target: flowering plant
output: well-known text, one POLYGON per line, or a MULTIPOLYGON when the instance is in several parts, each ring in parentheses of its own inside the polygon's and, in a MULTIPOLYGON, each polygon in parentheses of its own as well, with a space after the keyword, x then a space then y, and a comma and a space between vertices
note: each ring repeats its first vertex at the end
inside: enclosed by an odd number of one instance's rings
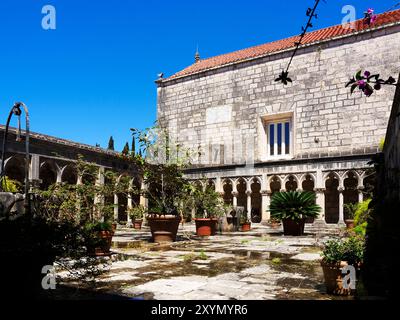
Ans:
POLYGON ((379 74, 370 75, 372 74, 368 71, 365 71, 359 70, 354 77, 350 79, 350 80, 346 85, 346 87, 351 86, 351 93, 353 93, 357 88, 363 92, 367 96, 371 96, 374 90, 380 90, 383 85, 396 85, 396 80, 391 76, 386 80, 381 79, 379 74))
POLYGON ((374 9, 370 8, 365 12, 364 13, 364 24, 367 24, 369 26, 374 25, 377 19, 377 15, 374 14, 374 9))

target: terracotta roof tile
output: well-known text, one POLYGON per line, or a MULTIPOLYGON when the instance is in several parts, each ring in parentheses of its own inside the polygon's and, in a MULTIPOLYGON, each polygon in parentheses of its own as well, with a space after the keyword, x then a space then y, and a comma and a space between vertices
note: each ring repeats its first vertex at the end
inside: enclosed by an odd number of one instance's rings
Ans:
MULTIPOLYGON (((213 57, 199 61, 163 81, 170 80, 181 77, 187 76, 227 65, 232 63, 236 63, 263 56, 268 54, 275 53, 280 51, 294 48, 294 42, 298 40, 300 36, 294 36, 292 37, 268 43, 213 57)), ((333 26, 307 33, 303 39, 302 45, 308 45, 322 41, 331 39, 336 37, 343 36, 370 29, 373 30, 379 27, 400 22, 400 10, 396 10, 377 15, 377 20, 371 29, 362 19, 355 21, 355 29, 346 29, 339 25, 333 26)))

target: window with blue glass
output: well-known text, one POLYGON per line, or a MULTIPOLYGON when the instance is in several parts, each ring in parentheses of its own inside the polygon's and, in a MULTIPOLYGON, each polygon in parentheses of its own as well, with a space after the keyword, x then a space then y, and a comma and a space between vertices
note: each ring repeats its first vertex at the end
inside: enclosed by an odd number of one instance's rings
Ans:
POLYGON ((292 141, 291 132, 291 124, 289 120, 284 121, 280 121, 268 123, 268 131, 267 129, 268 135, 268 156, 270 157, 277 158, 290 156, 291 152, 291 145, 292 141))

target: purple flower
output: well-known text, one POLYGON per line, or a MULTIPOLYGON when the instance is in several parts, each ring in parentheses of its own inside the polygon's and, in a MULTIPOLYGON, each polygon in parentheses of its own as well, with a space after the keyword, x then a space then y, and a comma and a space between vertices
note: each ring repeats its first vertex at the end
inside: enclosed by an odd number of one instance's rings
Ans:
POLYGON ((375 10, 371 8, 370 7, 367 11, 368 14, 372 14, 374 11, 375 10))
POLYGON ((374 24, 375 23, 377 19, 377 15, 372 15, 374 16, 371 16, 370 20, 370 24, 374 24))
POLYGON ((368 78, 370 76, 370 72, 369 71, 365 71, 364 73, 364 77, 368 78))
POLYGON ((366 84, 367 83, 363 80, 359 80, 358 79, 357 84, 359 87, 359 89, 363 90, 365 88, 366 84))
POLYGON ((373 91, 373 89, 371 87, 367 86, 363 89, 363 93, 368 97, 372 95, 373 91))

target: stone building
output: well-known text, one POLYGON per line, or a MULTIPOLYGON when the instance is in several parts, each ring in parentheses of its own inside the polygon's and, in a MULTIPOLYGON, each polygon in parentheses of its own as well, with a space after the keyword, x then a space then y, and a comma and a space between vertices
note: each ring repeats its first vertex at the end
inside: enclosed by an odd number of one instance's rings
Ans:
POLYGON ((384 138, 394 94, 394 88, 386 87, 367 98, 357 91, 353 95, 345 85, 358 70, 367 68, 372 74, 379 73, 384 77, 398 73, 400 45, 400 9, 379 15, 375 24, 370 27, 361 20, 346 26, 338 25, 308 33, 292 63, 290 73, 293 83, 286 86, 274 81, 285 68, 294 49, 294 42, 298 40, 297 36, 202 60, 197 53, 195 63, 170 77, 157 79, 158 109, 158 119, 161 126, 168 129, 172 143, 187 146, 198 153, 195 163, 187 172, 187 176, 194 180, 205 178, 222 194, 226 202, 245 207, 254 223, 270 219, 267 210, 272 193, 282 190, 308 190, 317 193, 317 202, 323 209, 317 223, 343 224, 344 218, 343 204, 360 201, 366 196, 366 188, 371 182, 371 167, 368 163, 372 155, 377 153, 380 140, 384 138))
MULTIPOLYGON (((118 151, 117 152, 42 134, 30 132, 30 157, 29 178, 31 185, 35 185, 42 189, 44 189, 57 182, 66 182, 71 184, 75 184, 81 183, 81 178, 77 174, 74 164, 77 160, 79 155, 83 156, 84 160, 95 164, 99 166, 99 175, 97 183, 105 183, 103 172, 109 170, 119 173, 120 176, 126 176, 131 177, 131 183, 139 187, 141 184, 141 177, 139 177, 136 169, 131 163, 123 159, 118 151)), ((24 171, 25 161, 25 145, 24 141, 25 131, 21 134, 22 141, 17 141, 17 133, 14 128, 10 128, 7 141, 7 149, 4 166, 5 174, 8 178, 24 184, 25 175, 24 171)), ((114 213, 114 219, 117 221, 125 221, 130 223, 130 219, 125 210, 144 200, 132 195, 115 194, 113 199, 105 199, 115 204, 114 213)), ((3 142, 5 126, 0 125, 0 146, 3 142)))

